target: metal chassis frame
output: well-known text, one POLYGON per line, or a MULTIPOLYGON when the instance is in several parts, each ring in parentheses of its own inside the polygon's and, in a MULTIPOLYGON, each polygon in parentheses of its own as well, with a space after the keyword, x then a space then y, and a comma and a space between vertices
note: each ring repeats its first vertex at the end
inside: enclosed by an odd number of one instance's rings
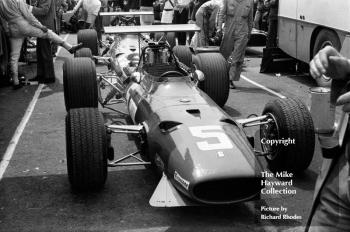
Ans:
MULTIPOLYGON (((102 107, 113 111, 123 115, 128 115, 130 114, 108 107, 108 105, 124 103, 126 102, 125 95, 125 87, 118 81, 115 83, 110 82, 107 78, 114 78, 118 79, 117 75, 108 72, 104 73, 97 73, 98 89, 99 101, 102 107), (102 82, 106 83, 112 87, 116 92, 122 94, 122 99, 116 99, 113 103, 107 104, 109 102, 113 100, 111 98, 106 102, 102 101, 100 85, 102 82)), ((130 154, 126 155, 119 159, 108 162, 108 167, 131 166, 147 165, 151 165, 151 162, 145 161, 141 158, 137 157, 136 155, 141 153, 141 151, 137 151, 130 154), (132 158, 138 161, 136 162, 122 162, 132 158)), ((141 125, 106 125, 107 133, 137 134, 141 135, 145 128, 141 125)), ((235 121, 243 127, 243 128, 248 127, 258 126, 270 123, 274 120, 268 119, 268 115, 259 116, 253 118, 239 119, 235 121)), ((105 57, 95 56, 94 59, 108 61, 111 59, 109 57, 105 57)), ((254 150, 257 156, 265 156, 270 155, 267 153, 254 150)), ((165 39, 167 45, 170 46, 166 38, 167 33, 163 33, 161 37, 157 42, 162 41, 160 40, 165 39)), ((139 48, 139 52, 141 55, 141 40, 142 34, 140 33, 138 37, 139 48)), ((104 43, 104 47, 108 47, 108 45, 104 43)))
MULTIPOLYGON (((123 156, 123 157, 116 160, 110 161, 108 163, 108 167, 132 166, 149 165, 151 165, 151 162, 143 160, 143 159, 136 156, 136 155, 141 153, 141 151, 137 151, 130 154, 123 156), (124 161, 132 158, 136 160, 136 162, 122 162, 124 161)), ((133 134, 142 134, 144 130, 144 126, 140 125, 106 125, 107 133, 112 134, 110 133, 133 134)))

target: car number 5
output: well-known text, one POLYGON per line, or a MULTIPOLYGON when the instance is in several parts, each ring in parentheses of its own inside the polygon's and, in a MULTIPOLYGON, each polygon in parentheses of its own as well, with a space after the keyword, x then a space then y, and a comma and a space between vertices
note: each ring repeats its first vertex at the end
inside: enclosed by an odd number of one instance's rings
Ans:
POLYGON ((230 139, 226 134, 223 129, 222 126, 216 126, 212 125, 214 126, 203 126, 189 127, 190 133, 191 131, 192 136, 204 139, 205 140, 196 143, 199 149, 205 151, 214 150, 231 149, 234 147, 233 146, 230 139), (217 140, 219 142, 214 143, 210 143, 209 144, 208 139, 213 138, 217 140))

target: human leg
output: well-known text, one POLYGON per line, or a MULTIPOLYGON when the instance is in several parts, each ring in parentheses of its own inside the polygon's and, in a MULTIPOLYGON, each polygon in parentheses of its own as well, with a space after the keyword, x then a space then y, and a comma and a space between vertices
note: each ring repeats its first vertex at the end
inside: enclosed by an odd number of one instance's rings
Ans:
POLYGON ((201 28, 200 32, 197 35, 197 46, 200 47, 204 46, 205 42, 205 34, 203 29, 204 27, 204 17, 203 12, 198 12, 196 15, 196 25, 201 28))
POLYGON ((235 45, 231 54, 231 65, 229 73, 230 75, 230 79, 233 81, 239 81, 243 65, 246 47, 248 42, 248 35, 240 35, 235 38, 233 44, 235 45))
POLYGON ((18 76, 18 62, 20 55, 21 50, 24 39, 25 38, 10 38, 10 44, 11 50, 10 55, 10 59, 9 61, 12 79, 14 88, 16 88, 20 86, 18 76))
POLYGON ((44 77, 44 73, 43 60, 44 59, 42 55, 42 45, 41 41, 44 39, 38 38, 37 39, 36 51, 37 61, 37 70, 36 77, 33 79, 32 80, 40 82, 44 77))
POLYGON ((71 53, 75 53, 74 52, 82 47, 82 44, 72 45, 69 43, 65 41, 59 36, 51 30, 47 30, 49 31, 44 35, 37 38, 41 38, 45 39, 46 38, 55 43, 63 47, 71 53))
POLYGON ((52 55, 51 44, 49 40, 47 39, 42 39, 38 38, 37 41, 38 46, 37 49, 38 58, 37 67, 37 72, 38 80, 39 82, 48 83, 53 83, 55 80, 55 76, 53 60, 52 55))
MULTIPOLYGON (((188 18, 188 9, 184 8, 181 12, 179 10, 175 10, 174 13, 174 18, 173 23, 176 24, 187 24, 188 18)), ((178 44, 181 45, 185 45, 186 43, 186 32, 176 32, 176 36, 178 40, 178 44)))
POLYGON ((255 15, 254 22, 254 28, 258 30, 260 30, 260 23, 262 18, 262 14, 260 10, 257 10, 255 15))
POLYGON ((234 43, 232 42, 234 38, 235 23, 232 19, 232 17, 227 16, 226 22, 224 28, 224 33, 223 38, 220 45, 220 52, 227 61, 232 52, 234 48, 234 43))
MULTIPOLYGON (((140 25, 152 25, 154 21, 154 15, 141 15, 140 18, 140 25)), ((140 11, 152 11, 153 13, 153 7, 143 6, 141 6, 140 9, 140 11)))
POLYGON ((277 45, 277 40, 276 42, 277 36, 277 27, 278 21, 274 19, 269 19, 268 31, 266 47, 269 48, 278 46, 277 45))

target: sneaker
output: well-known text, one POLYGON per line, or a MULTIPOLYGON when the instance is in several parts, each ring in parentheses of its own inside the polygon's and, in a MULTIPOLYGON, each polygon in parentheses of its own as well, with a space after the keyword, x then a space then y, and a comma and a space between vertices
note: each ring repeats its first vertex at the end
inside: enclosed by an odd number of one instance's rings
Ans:
POLYGON ((80 44, 74 45, 68 50, 68 51, 72 54, 76 53, 75 52, 83 47, 83 43, 78 43, 80 44))

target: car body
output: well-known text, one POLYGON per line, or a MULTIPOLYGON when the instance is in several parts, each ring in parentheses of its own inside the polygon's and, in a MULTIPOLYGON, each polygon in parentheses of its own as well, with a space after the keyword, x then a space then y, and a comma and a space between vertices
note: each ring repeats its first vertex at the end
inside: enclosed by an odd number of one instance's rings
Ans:
POLYGON ((74 58, 64 64, 65 100, 67 109, 66 130, 68 173, 72 187, 79 190, 90 190, 94 188, 102 188, 106 179, 106 166, 149 165, 154 168, 161 178, 150 201, 150 205, 159 207, 182 206, 197 204, 230 204, 259 198, 261 190, 264 187, 262 173, 265 169, 256 155, 264 155, 273 170, 302 171, 310 164, 313 153, 314 138, 312 120, 305 106, 299 101, 291 99, 276 101, 268 104, 262 116, 239 120, 234 120, 219 106, 224 106, 229 93, 228 84, 229 77, 225 59, 218 52, 205 49, 192 50, 186 46, 172 47, 161 39, 157 41, 143 37, 142 33, 151 32, 198 31, 196 25, 177 25, 172 26, 156 25, 152 26, 104 28, 107 33, 116 34, 108 55, 109 74, 94 74, 93 62, 87 58, 74 58), (103 124, 103 118, 97 107, 97 100, 104 107, 108 107, 111 100, 126 103, 132 125, 103 124), (265 146, 259 153, 254 147, 254 139, 246 135, 244 127, 257 126, 264 138, 275 139, 290 136, 304 142, 288 148, 265 146), (117 160, 114 159, 112 146, 108 138, 111 133, 122 133, 135 134, 138 151, 117 160), (139 163, 124 163, 127 158, 137 158, 139 163), (292 159, 298 156, 298 161, 286 162, 288 157, 292 159), (292 122, 291 113, 299 120, 292 122), (309 148, 305 148, 305 142, 309 143, 309 148), (141 159, 135 156, 141 153, 141 159), (108 92, 103 94, 100 89, 108 92), (80 81, 85 81, 84 87, 80 81))

